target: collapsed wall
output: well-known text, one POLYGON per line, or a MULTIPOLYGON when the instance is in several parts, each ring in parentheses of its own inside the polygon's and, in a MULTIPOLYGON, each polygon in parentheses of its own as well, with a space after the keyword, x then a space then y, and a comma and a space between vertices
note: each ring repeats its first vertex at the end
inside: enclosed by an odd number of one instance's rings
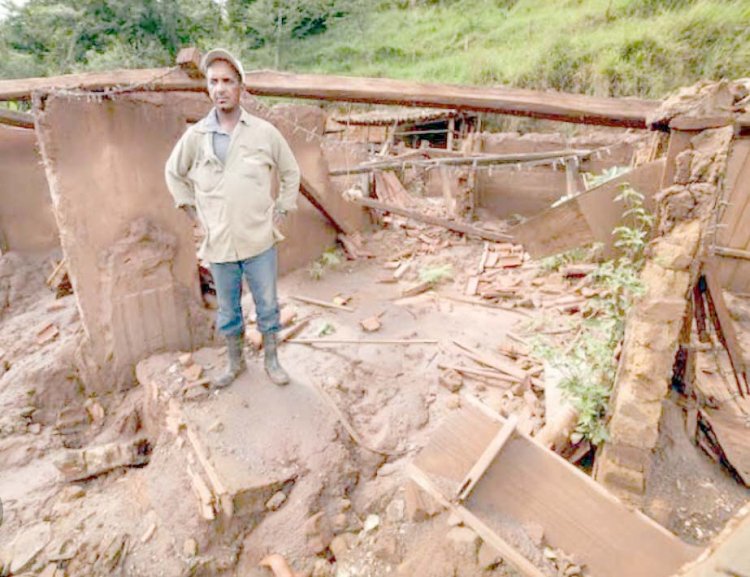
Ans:
POLYGON ((59 239, 45 175, 40 156, 36 146, 36 136, 32 130, 0 126, 0 206, 0 252, 11 250, 23 253, 34 252, 45 252, 59 247, 59 239))
POLYGON ((645 491, 654 450, 657 446, 663 402, 669 392, 678 347, 689 339, 692 325, 691 299, 706 256, 713 219, 734 141, 735 130, 731 116, 734 98, 723 104, 715 102, 715 91, 706 91, 679 100, 669 99, 652 121, 652 125, 672 127, 661 191, 656 198, 656 228, 640 278, 645 290, 630 312, 611 404, 610 438, 597 457, 595 478, 616 495, 631 503, 641 504, 645 491))
POLYGON ((200 303, 197 263, 191 227, 188 218, 175 209, 164 183, 162 166, 185 126, 178 113, 124 97, 117 100, 95 101, 52 95, 36 102, 35 112, 39 139, 63 249, 85 331, 81 371, 84 384, 93 391, 112 390, 133 384, 134 363, 159 350, 191 349, 202 345, 209 337, 209 324, 200 303))

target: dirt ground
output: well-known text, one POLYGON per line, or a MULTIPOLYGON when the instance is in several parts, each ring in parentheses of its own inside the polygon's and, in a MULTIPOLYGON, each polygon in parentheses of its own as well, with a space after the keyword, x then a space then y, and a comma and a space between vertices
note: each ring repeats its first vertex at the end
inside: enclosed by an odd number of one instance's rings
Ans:
MULTIPOLYGON (((420 501, 404 470, 444 417, 462 405, 461 394, 470 393, 504 416, 525 409, 532 434, 544 424, 543 389, 447 372, 438 366, 468 364, 454 340, 487 353, 514 345, 541 329, 565 339, 581 315, 573 309, 540 306, 534 300, 516 308, 491 308, 457 301, 482 255, 483 243, 437 229, 398 222, 363 239, 363 249, 375 256, 326 266, 316 281, 305 268, 280 278, 280 299, 288 317, 315 316, 297 338, 435 340, 420 344, 282 344, 280 355, 293 380, 285 389, 273 386, 261 370, 261 353, 248 351, 249 370, 228 389, 184 397, 184 361, 178 351, 155 356, 138 365, 138 386, 102 398, 88 398, 76 377, 76 352, 82 329, 73 295, 57 300, 44 284, 47 259, 22 259, 10 253, 0 257, 0 448, 0 495, 4 511, 0 534, 0 574, 177 576, 190 575, 268 576, 271 570, 258 564, 272 554, 282 555, 297 575, 359 577, 390 575, 453 576, 514 574, 476 534, 433 503, 420 501), (144 438, 144 463, 67 483, 58 467, 73 450, 144 438), (188 471, 199 468, 183 430, 193 431, 231 492, 237 491, 234 517, 203 520, 188 471), (404 298, 401 291, 420 282, 419 272, 450 265, 451 274, 426 293, 404 298), (292 299, 299 295, 329 301, 339 296, 353 311, 322 308, 292 299), (393 255, 413 247, 412 265, 393 283, 393 255), (377 316, 379 329, 365 333, 360 321, 377 316), (170 422, 169 412, 178 410, 184 430, 170 422), (354 429, 358 442, 342 424, 341 416, 354 429), (52 322, 58 331, 51 339, 45 328, 52 322)), ((749 492, 687 440, 680 407, 668 400, 648 514, 690 543, 705 544, 750 496, 749 492)), ((574 282, 528 261, 517 267, 500 269, 497 275, 535 287, 572 287, 574 282)), ((224 351, 219 346, 193 352, 192 358, 209 377, 221 369, 224 351)), ((250 298, 245 297, 247 317, 253 319, 250 298)))

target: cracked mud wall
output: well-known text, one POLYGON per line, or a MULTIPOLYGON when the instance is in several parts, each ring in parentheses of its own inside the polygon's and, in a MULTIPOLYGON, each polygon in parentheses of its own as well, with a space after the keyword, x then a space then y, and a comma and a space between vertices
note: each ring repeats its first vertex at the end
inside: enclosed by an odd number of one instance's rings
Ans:
POLYGON ((36 136, 33 130, 0 126, 0 207, 0 249, 16 251, 24 253, 49 251, 59 246, 58 232, 41 157, 37 149, 36 136))
POLYGON ((86 388, 100 392, 133 385, 133 366, 143 355, 167 349, 188 349, 205 343, 210 337, 210 323, 200 303, 196 258, 191 226, 186 217, 176 210, 163 182, 163 167, 173 145, 185 129, 183 120, 176 112, 126 98, 98 102, 52 95, 36 108, 38 134, 64 253, 85 330, 81 371, 86 388))

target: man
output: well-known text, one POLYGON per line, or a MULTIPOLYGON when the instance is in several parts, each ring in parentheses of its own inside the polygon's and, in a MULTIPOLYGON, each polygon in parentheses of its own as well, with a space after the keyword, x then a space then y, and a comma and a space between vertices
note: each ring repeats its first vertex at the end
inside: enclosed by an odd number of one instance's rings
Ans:
POLYGON ((245 329, 240 300, 243 274, 247 280, 255 303, 258 327, 263 337, 265 369, 272 381, 279 385, 287 384, 290 378, 278 362, 276 336, 280 326, 276 288, 277 254, 275 243, 283 238, 277 228, 288 211, 295 209, 300 179, 299 168, 286 141, 272 124, 250 115, 239 105, 244 86, 244 71, 240 62, 226 50, 216 49, 207 53, 201 64, 214 107, 207 116, 188 129, 176 145, 166 164, 165 173, 167 185, 178 207, 183 208, 192 219, 198 219, 206 234, 198 255, 209 262, 216 289, 218 304, 217 329, 226 340, 229 362, 227 371, 214 382, 215 387, 227 387, 246 368, 243 351, 245 329), (280 188, 276 201, 272 196, 272 176, 274 167, 279 172, 280 188))

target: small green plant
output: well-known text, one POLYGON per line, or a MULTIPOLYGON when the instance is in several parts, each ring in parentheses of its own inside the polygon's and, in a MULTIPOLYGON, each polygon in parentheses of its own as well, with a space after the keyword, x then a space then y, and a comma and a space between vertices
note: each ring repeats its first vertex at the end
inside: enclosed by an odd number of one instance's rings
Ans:
POLYGON ((630 170, 630 168, 625 166, 614 166, 604 170, 598 174, 586 172, 582 174, 586 190, 592 189, 620 176, 630 170))
POLYGON ((577 432, 596 446, 608 438, 604 420, 617 369, 615 352, 624 335, 626 317, 634 299, 645 290, 638 276, 644 261, 644 252, 654 219, 643 206, 643 196, 627 185, 616 198, 627 206, 623 214, 626 224, 615 229, 613 233, 616 237, 615 246, 623 252, 619 258, 601 263, 592 276, 593 284, 600 293, 588 302, 584 310, 584 319, 576 338, 563 349, 543 339, 536 339, 531 348, 535 355, 546 360, 564 375, 560 385, 579 413, 577 432))
POLYGON ((448 264, 421 268, 419 274, 420 281, 428 283, 432 285, 436 285, 445 280, 451 279, 453 275, 452 265, 448 264))
POLYGON ((544 273, 557 272, 564 266, 570 264, 575 264, 595 260, 602 249, 603 245, 600 243, 593 243, 587 247, 577 247, 565 252, 543 258, 540 263, 541 269, 544 273))
POLYGON ((344 257, 340 249, 336 248, 329 248, 315 261, 308 266, 308 273, 313 280, 321 280, 323 277, 327 269, 334 268, 343 262, 344 257))

